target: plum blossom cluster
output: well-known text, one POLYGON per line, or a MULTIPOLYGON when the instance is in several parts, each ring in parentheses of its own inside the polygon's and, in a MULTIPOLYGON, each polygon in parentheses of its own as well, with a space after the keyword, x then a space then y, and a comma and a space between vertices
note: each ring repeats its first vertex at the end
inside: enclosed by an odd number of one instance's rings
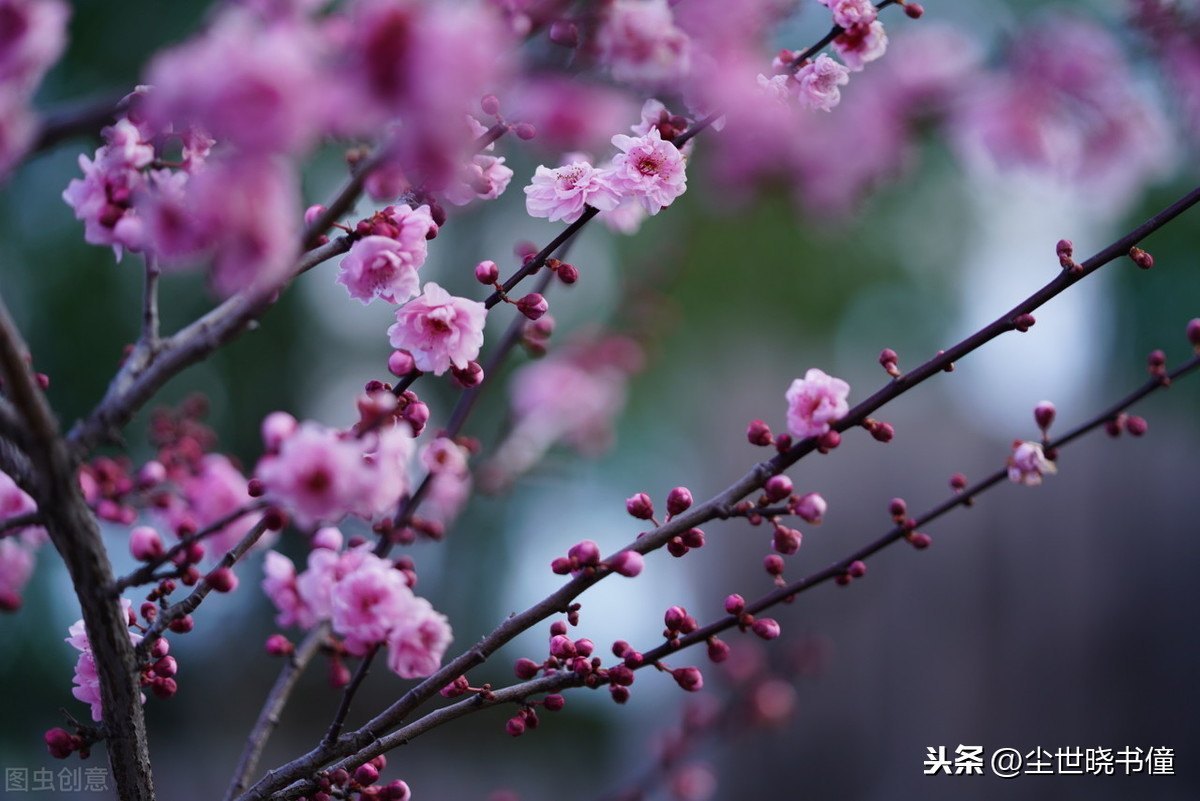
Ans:
POLYGON ((262 428, 265 453, 256 467, 256 493, 287 511, 301 528, 309 528, 325 523, 336 523, 351 514, 366 520, 376 520, 390 513, 409 487, 409 464, 414 452, 413 428, 390 413, 397 411, 394 398, 387 423, 356 437, 355 432, 332 429, 312 421, 299 422, 285 412, 274 412, 265 419, 262 428))
POLYGON ((366 544, 341 550, 342 536, 338 529, 327 528, 317 531, 305 570, 297 574, 293 561, 275 551, 268 552, 264 566, 263 590, 278 610, 277 624, 308 629, 328 621, 350 655, 362 656, 386 643, 389 667, 402 678, 429 676, 437 669, 453 636, 448 621, 426 599, 416 596, 411 589, 417 578, 412 570, 375 555, 366 544))
POLYGON ((60 0, 3 0, 0 5, 3 32, 0 36, 0 178, 4 177, 32 145, 38 126, 36 117, 31 109, 31 99, 43 77, 63 51, 66 43, 66 30, 71 11, 70 6, 60 0))
POLYGON ((619 134, 612 137, 612 143, 620 151, 607 166, 594 167, 585 159, 575 159, 555 169, 539 166, 531 184, 525 188, 527 210, 530 216, 575 223, 589 207, 601 211, 613 211, 625 201, 637 203, 648 215, 655 215, 686 191, 685 155, 672 143, 664 140, 658 127, 653 127, 648 132, 635 137, 619 134))

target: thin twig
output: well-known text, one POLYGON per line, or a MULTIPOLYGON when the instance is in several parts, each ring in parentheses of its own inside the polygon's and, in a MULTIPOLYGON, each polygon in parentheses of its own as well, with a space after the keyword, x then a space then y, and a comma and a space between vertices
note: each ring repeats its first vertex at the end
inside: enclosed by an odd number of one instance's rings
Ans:
MULTIPOLYGON (((331 770, 352 767, 409 742, 437 727, 481 709, 505 703, 520 703, 531 696, 582 686, 584 678, 569 671, 562 671, 490 692, 487 697, 476 695, 426 714, 417 720, 384 736, 333 764, 331 770)), ((902 540, 917 528, 923 527, 958 507, 967 507, 982 494, 1004 482, 1008 475, 1007 468, 1002 468, 917 517, 912 525, 897 525, 880 537, 826 568, 777 589, 746 605, 745 614, 756 615, 781 603, 790 602, 801 593, 846 574, 852 563, 866 560, 888 546, 902 540)), ((1048 449, 1061 449, 1085 434, 1097 429, 1155 391, 1169 386, 1172 381, 1200 368, 1200 354, 1171 371, 1167 379, 1153 378, 1109 408, 1046 445, 1048 449)), ((729 615, 684 636, 643 652, 642 662, 631 669, 638 670, 651 666, 691 646, 706 642, 712 637, 743 624, 741 616, 729 615)), ((271 796, 276 801, 295 798, 313 789, 312 781, 300 781, 271 796)))
MULTIPOLYGON (((168 608, 159 612, 153 623, 145 632, 142 640, 138 645, 136 651, 139 660, 145 660, 154 642, 159 639, 171 623, 192 613, 202 602, 213 589, 207 575, 199 581, 193 590, 187 597, 168 608)), ((225 554, 214 569, 231 568, 258 540, 266 530, 267 519, 264 517, 252 527, 234 547, 225 554)))

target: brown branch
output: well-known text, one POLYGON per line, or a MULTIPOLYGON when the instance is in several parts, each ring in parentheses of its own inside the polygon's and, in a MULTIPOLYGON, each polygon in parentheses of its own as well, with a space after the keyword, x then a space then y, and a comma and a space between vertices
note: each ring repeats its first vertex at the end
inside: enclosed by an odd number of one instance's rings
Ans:
MULTIPOLYGON (((146 660, 154 642, 159 639, 171 623, 192 613, 213 590, 207 576, 199 581, 191 593, 185 598, 166 609, 159 612, 152 625, 145 631, 143 639, 136 648, 136 654, 140 662, 146 660)), ((231 568, 261 537, 266 530, 267 518, 265 517, 252 527, 234 547, 226 553, 213 569, 231 568)))
POLYGON ((0 366, 8 394, 28 425, 34 496, 51 539, 67 567, 81 607, 86 632, 99 677, 109 759, 117 791, 124 801, 153 801, 154 791, 134 653, 124 609, 106 591, 114 579, 96 521, 84 499, 77 479, 78 463, 59 433, 57 423, 25 360, 27 349, 5 305, 0 300, 0 366))
POLYGON ((267 741, 279 723, 282 712, 296 684, 311 660, 317 654, 329 635, 329 623, 322 623, 309 632, 290 657, 274 683, 247 740, 231 781, 225 795, 225 801, 231 801, 244 790, 257 765, 267 741))

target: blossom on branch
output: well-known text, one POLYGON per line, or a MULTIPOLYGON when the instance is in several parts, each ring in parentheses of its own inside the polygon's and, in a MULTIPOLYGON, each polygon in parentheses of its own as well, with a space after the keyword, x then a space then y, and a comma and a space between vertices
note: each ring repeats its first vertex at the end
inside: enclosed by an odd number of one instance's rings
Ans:
POLYGON ((405 350, 411 354, 418 370, 441 375, 452 367, 464 369, 470 361, 477 357, 483 342, 483 330, 487 312, 483 303, 451 295, 434 282, 426 284, 422 295, 398 309, 396 315, 397 322, 388 328, 389 339, 394 348, 405 350))
POLYGON ((1013 450, 1008 460, 1008 476, 1010 481, 1028 486, 1037 486, 1041 484, 1044 475, 1057 473, 1057 468, 1054 462, 1047 458, 1041 444, 1036 442, 1018 441, 1013 444, 1013 450))
POLYGON ((559 220, 569 223, 577 221, 588 205, 601 210, 610 210, 616 207, 620 201, 620 195, 614 186, 611 176, 607 171, 598 170, 586 161, 574 161, 555 169, 538 166, 531 184, 525 188, 527 212, 532 216, 552 221, 559 220))
POLYGON ((652 128, 648 134, 640 137, 616 134, 611 141, 622 152, 614 157, 611 182, 622 197, 633 196, 639 201, 648 214, 653 215, 668 206, 686 190, 685 157, 675 145, 663 140, 658 128, 652 128))
POLYGON ((831 430, 831 424, 845 416, 849 410, 847 399, 850 387, 846 382, 828 375, 819 369, 810 368, 802 379, 795 379, 786 393, 786 399, 788 404, 787 419, 789 431, 794 436, 801 439, 823 435, 831 430))
POLYGON ((795 80, 799 87, 798 94, 802 104, 812 109, 831 111, 841 100, 839 87, 849 83, 849 70, 823 53, 815 61, 807 63, 795 73, 795 80))

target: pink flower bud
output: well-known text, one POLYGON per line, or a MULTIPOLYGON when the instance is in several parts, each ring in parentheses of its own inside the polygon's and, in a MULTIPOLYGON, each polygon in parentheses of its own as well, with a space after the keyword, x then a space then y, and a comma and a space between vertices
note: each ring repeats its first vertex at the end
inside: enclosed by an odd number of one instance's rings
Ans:
POLYGON ((570 548, 568 552, 568 557, 572 559, 578 564, 582 566, 592 566, 596 565, 600 562, 601 554, 599 547, 594 541, 588 540, 583 540, 570 548))
POLYGON ((1186 334, 1188 341, 1192 344, 1194 348, 1200 349, 1200 318, 1194 318, 1188 322, 1186 329, 1186 334))
POLYGON ((1129 256, 1140 269, 1146 270, 1151 269, 1154 265, 1154 260, 1151 254, 1140 248, 1134 247, 1129 250, 1129 256))
POLYGON ((79 738, 60 728, 56 727, 46 731, 43 738, 51 757, 58 759, 66 759, 80 746, 79 738))
POLYGON ((680 631, 689 616, 683 607, 673 606, 667 609, 664 614, 664 622, 667 629, 673 631, 680 631))
POLYGON ((273 412, 263 419, 261 431, 265 449, 271 453, 277 452, 285 439, 292 435, 298 425, 296 419, 291 415, 285 412, 273 412))
POLYGON ((917 3, 909 2, 904 5, 905 14, 911 19, 920 19, 924 13, 924 7, 917 3))
POLYGON ((700 670, 695 667, 685 667, 671 671, 672 676, 678 685, 687 692, 696 692, 703 688, 703 676, 700 670))
POLYGON ((152 561, 161 558, 165 552, 163 541, 156 530, 147 526, 140 526, 134 528, 130 533, 130 550, 135 559, 142 561, 152 561))
POLYGON ((521 736, 526 731, 526 724, 524 718, 518 715, 511 718, 506 722, 506 730, 509 735, 513 737, 521 736))
POLYGON ((769 575, 776 576, 781 576, 784 571, 784 562, 781 556, 774 554, 770 554, 764 557, 763 563, 764 569, 769 575))
POLYGON ((692 528, 680 535, 681 542, 689 549, 695 549, 703 547, 705 543, 705 536, 702 530, 698 528, 692 528))
POLYGON ((714 637, 708 641, 707 648, 708 658, 715 663, 720 663, 726 661, 730 653, 730 647, 724 642, 714 637))
POLYGON ((165 637, 161 637, 155 641, 150 650, 150 656, 156 660, 161 658, 169 652, 169 642, 165 637))
POLYGON ((669 494, 667 500, 667 510, 670 515, 675 516, 680 514, 692 506, 693 502, 693 497, 690 491, 685 487, 675 487, 669 494))
POLYGON ((565 557, 558 557, 552 561, 551 566, 552 571, 557 575, 566 575, 572 572, 573 566, 571 560, 565 557))
POLYGON ((550 654, 556 658, 561 659, 568 659, 576 656, 576 648, 574 642, 568 637, 562 634, 551 637, 550 644, 550 654))
POLYGON ((578 281, 580 274, 578 268, 568 263, 561 263, 557 268, 556 273, 560 281, 565 285, 573 285, 578 281))
POLYGON ((519 123, 513 127, 514 133, 522 140, 527 141, 533 139, 536 135, 536 129, 532 124, 526 123, 519 123))
POLYGON ((752 420, 747 427, 747 439, 752 445, 763 446, 767 446, 771 444, 773 440, 772 433, 768 425, 761 420, 752 420))
POLYGON ((922 532, 914 532, 908 538, 913 547, 919 550, 922 550, 929 547, 932 541, 930 536, 922 532))
POLYGON ((161 699, 167 699, 173 697, 177 692, 178 687, 175 679, 171 678, 162 678, 155 681, 151 684, 151 690, 155 696, 161 699))
POLYGON ((207 581, 214 591, 222 593, 227 593, 236 589, 238 585, 238 578, 231 568, 225 567, 220 567, 210 573, 207 577, 207 581))
POLYGON ((889 503, 889 512, 894 519, 903 519, 907 514, 907 506, 905 501, 900 498, 893 498, 889 503))
POLYGON ((481 109, 485 115, 494 116, 500 113, 500 101, 494 94, 489 94, 482 97, 481 102, 481 109))
POLYGON ((1056 414, 1056 409, 1053 403, 1049 401, 1042 401, 1036 405, 1033 412, 1036 424, 1043 431, 1047 430, 1055 420, 1056 414))
POLYGON ((304 213, 304 222, 306 226, 312 226, 322 214, 326 211, 326 207, 320 204, 316 204, 308 207, 304 213))
POLYGON ((745 599, 739 594, 729 594, 724 601, 724 607, 727 613, 731 615, 739 615, 744 611, 745 605, 745 599))
POLYGON ((532 660, 527 658, 519 658, 514 664, 514 672, 517 677, 523 680, 530 680, 536 676, 540 668, 540 666, 532 660))
POLYGON ((615 555, 611 561, 610 565, 614 572, 626 577, 635 577, 642 572, 644 565, 644 557, 640 553, 630 550, 624 550, 615 555))
POLYGON ((521 298, 516 304, 519 311, 530 320, 536 320, 543 316, 548 310, 548 303, 544 297, 540 293, 532 292, 521 298))
POLYGON ((1125 421, 1125 429, 1131 435, 1137 437, 1143 436, 1148 431, 1148 423, 1144 418, 1134 415, 1129 415, 1125 421))
POLYGON ((478 263, 475 269, 475 276, 477 281, 484 285, 490 286, 496 283, 499 278, 499 269, 495 262, 491 260, 485 260, 478 263))
POLYGON ((139 471, 138 476, 138 483, 141 488, 151 488, 156 486, 166 480, 167 476, 166 468, 158 460, 152 460, 145 463, 139 471))
POLYGON ((793 489, 793 484, 790 478, 785 475, 776 475, 769 478, 764 485, 764 492, 769 502, 776 502, 789 497, 793 489))
POLYGON ((560 694, 552 694, 546 696, 543 700, 543 707, 549 712, 559 711, 565 707, 565 698, 560 694))
POLYGON ((351 679, 351 673, 344 663, 339 659, 335 659, 330 664, 328 679, 330 686, 335 689, 339 689, 344 687, 350 683, 351 679))
POLYGON ((966 488, 968 483, 966 476, 960 472, 952 474, 949 480, 949 484, 952 490, 956 492, 960 492, 966 488))
POLYGON ((628 513, 632 516, 638 519, 648 520, 652 518, 654 514, 652 501, 646 493, 637 493, 626 500, 626 508, 628 513))
POLYGON ((594 642, 586 638, 582 638, 574 642, 576 651, 580 656, 585 658, 591 656, 594 650, 594 642))
POLYGON ((856 560, 848 566, 847 571, 852 578, 861 578, 866 574, 867 570, 866 564, 860 560, 856 560))
POLYGON ((334 551, 340 551, 343 541, 343 536, 339 528, 328 526, 319 529, 314 533, 310 541, 310 546, 314 549, 319 548, 334 551))
POLYGON ((263 497, 266 491, 265 485, 259 478, 251 478, 247 483, 247 493, 250 497, 255 498, 263 497))
POLYGON ((173 677, 177 672, 177 662, 174 657, 168 655, 154 663, 153 667, 154 673, 158 676, 166 678, 173 677))
POLYGON ((465 388, 471 388, 480 385, 484 379, 484 372, 481 365, 475 361, 469 361, 466 367, 461 369, 456 367, 451 368, 454 379, 465 388))
POLYGON ((841 436, 839 432, 831 430, 819 436, 817 443, 818 450, 822 453, 826 453, 838 447, 841 441, 841 436))
POLYGON ((406 350, 395 350, 389 357, 387 365, 390 373, 398 377, 403 377, 408 375, 416 369, 414 360, 411 354, 406 350))
POLYGON ((267 653, 273 656, 290 656, 294 651, 294 645, 288 638, 281 634, 277 633, 267 638, 265 645, 265 649, 267 653))
POLYGON ((790 555, 794 554, 799 550, 802 540, 802 535, 800 531, 783 526, 776 526, 773 536, 772 544, 775 550, 780 553, 786 555, 790 555))
POLYGON ((354 773, 354 781, 365 787, 373 784, 379 779, 379 771, 375 766, 368 762, 358 767, 354 773))
POLYGON ((571 48, 578 46, 580 39, 578 27, 575 23, 568 20, 557 20, 551 25, 549 35, 550 40, 556 44, 566 47, 571 48))
POLYGON ((1030 329, 1037 321, 1032 314, 1024 313, 1017 316, 1013 319, 1013 325, 1016 331, 1024 333, 1030 329))
POLYGON ((894 437, 895 433, 894 428, 890 423, 882 422, 878 422, 870 428, 870 432, 873 438, 877 441, 885 443, 890 442, 894 437))
POLYGON ((799 498, 792 506, 792 512, 808 523, 819 524, 827 510, 827 503, 819 493, 808 493, 799 498))
POLYGON ((781 632, 780 626, 776 620, 769 618, 759 618, 753 622, 752 629, 753 633, 764 640, 772 640, 778 638, 781 632))
POLYGON ((610 688, 610 694, 613 701, 619 704, 624 704, 629 700, 631 693, 627 687, 622 686, 612 685, 610 688))
POLYGON ((184 634, 190 632, 194 627, 194 621, 191 615, 185 615, 172 621, 169 625, 169 629, 176 633, 184 634))

